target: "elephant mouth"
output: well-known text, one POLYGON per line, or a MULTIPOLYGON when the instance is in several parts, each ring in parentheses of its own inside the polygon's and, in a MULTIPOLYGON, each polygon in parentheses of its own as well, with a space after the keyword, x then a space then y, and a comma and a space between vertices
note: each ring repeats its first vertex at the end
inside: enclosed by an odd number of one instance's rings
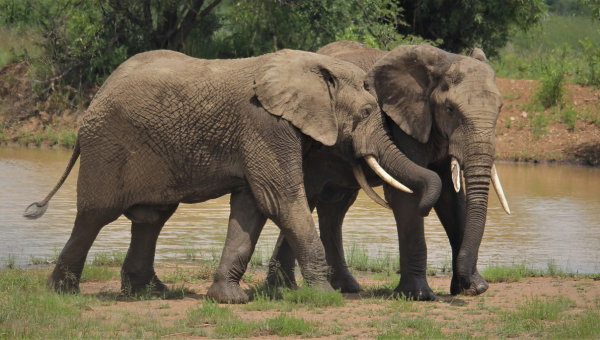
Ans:
MULTIPOLYGON (((505 195, 494 163, 492 163, 490 176, 492 185, 505 212, 510 216, 511 212, 505 195)), ((452 156, 451 159, 451 166, 452 181, 456 192, 460 192, 463 177, 461 173, 460 161, 456 157, 452 156)))
MULTIPOLYGON (((380 178, 393 187, 408 193, 413 193, 413 191, 395 179, 382 168, 373 155, 367 155, 363 157, 369 166, 380 178)), ((361 167, 357 162, 353 162, 352 169, 357 181, 366 194, 377 203, 386 208, 391 209, 388 203, 375 192, 366 179, 361 167)))

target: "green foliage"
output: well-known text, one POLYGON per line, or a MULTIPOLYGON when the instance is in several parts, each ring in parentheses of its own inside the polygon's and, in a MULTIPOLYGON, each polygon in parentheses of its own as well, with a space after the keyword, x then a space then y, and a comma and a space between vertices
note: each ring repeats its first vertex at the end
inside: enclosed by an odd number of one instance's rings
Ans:
MULTIPOLYGON (((600 44, 591 39, 588 37, 580 41, 581 45, 583 46, 584 50, 581 54, 582 59, 584 60, 587 67, 587 72, 584 73, 584 77, 585 81, 588 85, 600 85, 600 44)), ((600 35, 600 31, 598 31, 599 36, 600 35)))
POLYGON ((558 108, 558 116, 560 120, 563 124, 567 125, 569 131, 573 132, 574 131, 576 122, 578 117, 577 113, 571 105, 568 105, 562 108, 558 108))
POLYGON ((396 3, 405 10, 404 15, 408 23, 397 28, 400 33, 416 35, 431 40, 443 40, 441 47, 446 50, 457 53, 478 45, 490 56, 496 55, 499 49, 503 47, 512 35, 518 30, 526 31, 534 27, 545 18, 548 8, 543 0, 514 0, 502 1, 501 5, 495 1, 476 0, 456 1, 422 0, 423 1, 397 0, 396 3))
POLYGON ((586 17, 579 17, 552 15, 548 20, 543 22, 541 26, 532 30, 528 33, 518 32, 505 47, 501 49, 499 57, 489 59, 498 76, 512 78, 539 79, 542 75, 543 68, 550 58, 559 59, 561 50, 566 46, 571 50, 567 57, 569 62, 565 65, 564 72, 569 81, 586 82, 586 75, 589 71, 588 64, 586 57, 594 52, 586 52, 584 46, 580 41, 588 39, 598 47, 600 43, 599 25, 592 22, 586 17))
POLYGON ((68 148, 74 148, 75 145, 77 140, 77 132, 74 130, 69 128, 62 131, 60 137, 60 143, 64 146, 68 148))
POLYGON ((590 17, 594 20, 600 20, 600 1, 596 0, 581 0, 582 5, 587 5, 590 11, 590 17))
POLYGON ((569 65, 568 57, 571 53, 571 49, 567 44, 557 50, 557 55, 550 55, 543 63, 541 68, 542 72, 540 79, 541 86, 537 91, 535 98, 545 107, 562 106, 564 102, 564 85, 566 80, 565 75, 565 71, 569 65))

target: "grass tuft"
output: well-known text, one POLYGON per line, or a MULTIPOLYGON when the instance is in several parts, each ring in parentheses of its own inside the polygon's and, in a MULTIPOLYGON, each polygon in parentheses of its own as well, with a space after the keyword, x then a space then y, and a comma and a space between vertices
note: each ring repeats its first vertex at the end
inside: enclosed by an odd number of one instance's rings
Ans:
POLYGON ((367 271, 379 273, 380 272, 394 272, 398 271, 400 267, 399 262, 399 256, 386 253, 380 253, 374 257, 370 256, 364 247, 360 247, 353 243, 350 248, 346 253, 347 257, 346 260, 349 268, 361 271, 367 271))
POLYGON ((109 252, 104 252, 94 253, 92 261, 92 265, 97 266, 122 266, 126 257, 126 253, 122 251, 113 251, 109 252))

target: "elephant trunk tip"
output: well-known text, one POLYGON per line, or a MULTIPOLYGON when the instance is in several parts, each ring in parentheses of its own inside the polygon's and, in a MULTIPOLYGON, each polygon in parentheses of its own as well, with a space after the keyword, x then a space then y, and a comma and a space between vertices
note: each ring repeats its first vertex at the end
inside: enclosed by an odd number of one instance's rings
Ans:
POLYGON ((421 216, 428 216, 431 210, 436 203, 441 193, 442 184, 439 176, 435 173, 431 171, 428 171, 426 177, 425 184, 422 197, 419 206, 419 212, 421 216))
POLYGON ((49 203, 46 203, 42 205, 41 206, 39 202, 35 202, 28 206, 25 211, 23 215, 25 218, 30 219, 37 219, 44 215, 48 207, 49 203))

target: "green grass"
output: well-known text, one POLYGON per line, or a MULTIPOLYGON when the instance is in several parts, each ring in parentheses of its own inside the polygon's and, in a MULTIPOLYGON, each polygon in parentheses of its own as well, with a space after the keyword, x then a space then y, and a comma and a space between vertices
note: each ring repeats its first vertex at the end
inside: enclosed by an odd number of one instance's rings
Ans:
POLYGON ((548 333, 552 339, 565 339, 569 338, 576 339, 590 339, 597 338, 600 333, 600 314, 597 309, 588 308, 584 313, 576 315, 570 320, 561 324, 553 325, 550 329, 548 333))
POLYGON ((401 315, 395 315, 388 320, 375 324, 379 331, 384 332, 378 336, 377 339, 387 340, 388 339, 402 339, 406 338, 411 339, 447 339, 449 335, 441 332, 444 323, 437 322, 423 317, 411 318, 401 315))
POLYGON ((481 271, 481 275, 490 283, 509 282, 517 282, 521 280, 526 277, 538 276, 540 272, 532 268, 528 267, 524 264, 507 266, 503 265, 494 265, 496 264, 485 267, 485 269, 481 271))
POLYGON ((536 296, 527 299, 524 304, 518 305, 516 311, 510 312, 499 312, 499 318, 500 324, 496 330, 497 334, 506 337, 520 337, 525 333, 529 333, 536 337, 542 336, 548 327, 547 322, 554 322, 558 320, 562 312, 576 307, 574 301, 562 297, 558 297, 544 300, 536 296))
POLYGON ((202 305, 198 307, 189 309, 187 313, 186 325, 190 327, 201 327, 205 325, 216 325, 214 331, 214 335, 225 338, 257 336, 264 333, 283 337, 292 335, 311 336, 317 336, 319 333, 317 328, 300 318, 293 317, 283 313, 273 318, 268 318, 261 322, 245 322, 228 307, 222 307, 216 302, 208 299, 202 301, 202 305))
POLYGON ((310 287, 304 281, 298 289, 294 289, 279 287, 272 287, 262 284, 255 284, 249 291, 249 296, 252 303, 246 306, 246 310, 260 310, 262 311, 271 309, 284 310, 291 310, 295 306, 304 306, 308 308, 338 307, 344 305, 345 301, 342 295, 339 291, 332 291, 326 292, 316 288, 310 287))
POLYGON ((559 55, 558 50, 560 46, 567 46, 571 51, 568 56, 568 62, 564 70, 569 81, 589 83, 590 63, 594 62, 593 56, 597 55, 600 44, 600 24, 591 22, 588 17, 578 17, 553 15, 538 28, 533 30, 529 33, 517 33, 500 52, 500 57, 491 59, 491 64, 499 77, 522 79, 539 79, 543 74, 543 69, 547 64, 552 62, 552 58, 559 55))
POLYGON ((187 241, 184 245, 184 252, 187 260, 194 261, 197 259, 197 250, 192 243, 188 242, 187 241))
POLYGON ((97 266, 112 266, 119 267, 123 265, 126 255, 126 253, 122 251, 113 251, 109 252, 99 252, 94 254, 90 264, 97 266))
POLYGON ((214 325, 220 322, 224 322, 235 319, 236 317, 232 310, 227 307, 220 307, 218 303, 213 300, 207 299, 202 301, 201 306, 189 309, 187 313, 187 320, 186 322, 188 326, 214 325))
POLYGON ((553 260, 549 260, 546 269, 535 269, 525 264, 518 264, 506 265, 492 264, 487 266, 481 271, 481 275, 490 283, 506 282, 508 283, 513 282, 517 282, 527 277, 573 277, 577 274, 570 271, 559 268, 553 260))
POLYGON ((75 144, 77 140, 77 131, 69 128, 62 131, 61 130, 60 137, 60 144, 68 148, 74 148, 75 144))
POLYGON ((374 273, 383 272, 396 272, 399 268, 399 256, 388 253, 379 253, 374 257, 369 255, 366 248, 357 246, 356 244, 352 244, 350 248, 346 252, 346 260, 348 267, 354 270, 376 272, 374 273))
POLYGON ((81 278, 81 282, 90 282, 90 281, 94 282, 107 281, 115 278, 119 278, 120 276, 119 270, 105 266, 90 265, 86 265, 83 270, 81 278))

